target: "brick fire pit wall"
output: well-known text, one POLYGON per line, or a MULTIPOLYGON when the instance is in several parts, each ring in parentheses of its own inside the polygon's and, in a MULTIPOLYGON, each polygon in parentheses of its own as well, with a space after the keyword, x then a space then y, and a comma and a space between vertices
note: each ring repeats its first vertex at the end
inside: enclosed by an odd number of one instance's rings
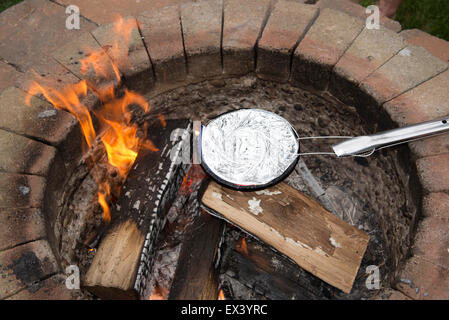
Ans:
MULTIPOLYGON (((331 1, 320 1, 315 5, 304 4, 299 1, 239 0, 189 2, 145 12, 135 17, 140 31, 133 34, 130 51, 133 70, 120 70, 127 80, 139 77, 145 81, 145 86, 138 89, 153 96, 173 88, 213 78, 234 77, 252 73, 261 78, 307 88, 321 94, 331 94, 346 103, 356 106, 360 112, 371 117, 373 124, 381 119, 380 114, 387 115, 391 123, 379 123, 380 128, 405 125, 449 115, 449 77, 448 64, 431 54, 424 48, 410 43, 414 38, 400 32, 397 23, 387 19, 381 20, 381 30, 367 30, 358 7, 340 8, 331 1)), ((33 73, 22 76, 19 86, 4 89, 0 95, 0 231, 0 299, 76 299, 76 290, 66 290, 63 273, 54 250, 54 225, 58 200, 55 195, 75 167, 81 153, 79 128, 74 118, 64 111, 57 111, 42 98, 33 97, 31 107, 25 106, 25 92, 33 73)), ((415 244, 398 280, 387 292, 390 299, 449 299, 449 140, 447 135, 409 144, 422 188, 422 219, 419 223, 415 244)), ((59 81, 60 85, 78 82, 81 77, 78 60, 84 56, 83 49, 87 45, 106 48, 111 39, 110 26, 104 25, 47 54, 54 58, 37 68, 39 73, 59 81)), ((89 106, 95 105, 96 100, 90 96, 89 106)))

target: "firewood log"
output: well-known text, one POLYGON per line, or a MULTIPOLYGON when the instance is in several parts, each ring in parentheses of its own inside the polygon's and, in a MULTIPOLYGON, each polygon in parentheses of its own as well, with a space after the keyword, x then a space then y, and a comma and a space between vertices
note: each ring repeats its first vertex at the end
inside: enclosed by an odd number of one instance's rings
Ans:
POLYGON ((369 236, 357 228, 345 222, 322 207, 318 202, 286 184, 281 183, 261 191, 244 192, 227 188, 211 181, 202 197, 202 201, 204 205, 220 216, 243 229, 276 249, 290 258, 303 268, 331 285, 336 287, 347 293, 350 292, 369 240, 369 236))
POLYGON ((174 198, 190 165, 188 159, 190 152, 191 121, 186 120, 173 120, 167 121, 165 127, 160 124, 149 125, 148 134, 150 139, 160 151, 152 152, 141 150, 131 170, 121 191, 118 201, 112 208, 112 220, 101 241, 95 256, 84 278, 83 286, 96 296, 106 299, 135 299, 143 297, 153 263, 154 247, 160 231, 165 224, 167 211, 171 202, 174 198))

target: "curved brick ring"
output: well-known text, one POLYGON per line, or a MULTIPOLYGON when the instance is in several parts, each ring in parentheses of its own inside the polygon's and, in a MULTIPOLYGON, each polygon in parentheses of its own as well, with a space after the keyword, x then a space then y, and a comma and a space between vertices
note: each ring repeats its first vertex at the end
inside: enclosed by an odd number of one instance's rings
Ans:
MULTIPOLYGON (((381 113, 387 114, 394 125, 407 125, 449 114, 449 76, 448 65, 419 46, 409 44, 410 32, 399 33, 400 27, 392 20, 382 19, 380 30, 368 30, 355 7, 343 10, 337 9, 334 1, 322 0, 316 5, 308 5, 297 2, 281 0, 274 5, 268 0, 226 0, 193 2, 163 8, 128 19, 136 24, 128 49, 131 68, 120 70, 126 82, 142 84, 136 90, 155 96, 170 89, 211 78, 236 77, 253 72, 260 78, 281 82, 286 82, 326 94, 330 93, 345 103, 353 105, 376 121, 381 113)), ((74 295, 64 287, 62 272, 50 244, 54 243, 54 224, 57 213, 52 211, 53 195, 76 166, 75 161, 80 153, 80 131, 76 120, 66 112, 56 110, 41 97, 32 97, 30 108, 24 104, 28 78, 32 79, 31 73, 22 83, 20 88, 11 87, 0 93, 0 147, 2 151, 0 164, 0 273, 7 276, 0 278, 0 298, 23 299, 71 299, 74 295), (26 273, 10 269, 19 261, 33 266, 26 273), (38 282, 33 290, 24 288, 38 282)), ((389 299, 449 299, 449 242, 447 236, 449 229, 449 140, 442 136, 409 144, 423 192, 423 220, 419 226, 412 257, 407 262, 400 275, 401 281, 392 289, 386 290, 389 299)), ((39 69, 39 73, 58 80, 61 84, 74 84, 84 77, 93 80, 93 75, 81 75, 79 60, 84 57, 84 48, 108 48, 113 42, 111 29, 115 26, 109 23, 83 35, 51 54, 55 58, 39 69)), ((99 101, 87 96, 84 102, 92 107, 99 101)))

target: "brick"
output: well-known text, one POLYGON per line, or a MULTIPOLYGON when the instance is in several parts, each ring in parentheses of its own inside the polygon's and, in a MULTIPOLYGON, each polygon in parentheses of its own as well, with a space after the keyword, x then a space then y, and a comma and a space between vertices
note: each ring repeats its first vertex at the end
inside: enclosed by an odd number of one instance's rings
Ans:
POLYGON ((125 1, 121 0, 107 0, 107 4, 106 6, 104 0, 54 0, 57 2, 65 6, 72 5, 77 5, 80 9, 82 15, 90 20, 102 25, 114 22, 118 15, 125 16, 136 16, 145 11, 151 10, 151 12, 154 12, 165 6, 177 4, 192 1, 190 0, 151 0, 151 3, 143 0, 125 1))
POLYGON ((16 134, 5 131, 0 129, 0 149, 2 152, 0 155, 0 170, 5 172, 33 174, 45 176, 53 162, 57 152, 56 148, 47 145, 42 143, 16 134))
MULTIPOLYGON (((41 86, 54 90, 61 91, 68 86, 72 86, 80 82, 80 79, 50 56, 44 56, 39 64, 34 65, 32 69, 22 75, 17 80, 15 86, 30 94, 33 83, 37 83, 41 86)), ((86 96, 80 97, 80 101, 91 110, 98 102, 97 96, 89 91, 86 96)), ((46 99, 43 94, 38 93, 36 96, 45 101, 46 99)))
POLYGON ((124 76, 126 82, 136 90, 136 87, 139 87, 137 91, 148 90, 154 83, 152 66, 134 17, 127 17, 122 20, 111 24, 104 25, 92 31, 94 37, 109 56, 124 76), (130 27, 132 30, 125 30, 130 27))
POLYGON ((448 65, 433 56, 424 48, 410 45, 403 49, 383 65, 361 82, 361 88, 376 100, 380 104, 394 98, 404 92, 411 89, 435 76, 448 68, 448 65))
POLYGON ((24 289, 16 294, 12 296, 7 298, 6 300, 70 300, 79 299, 81 296, 80 290, 76 289, 68 289, 65 284, 67 277, 62 274, 58 274, 53 276, 48 279, 38 282, 24 289))
POLYGON ((437 217, 445 219, 449 218, 449 195, 445 193, 430 193, 424 197, 423 202, 423 215, 426 217, 437 217))
POLYGON ((29 243, 4 251, 0 252, 0 299, 6 298, 22 289, 33 286, 34 283, 58 271, 58 265, 47 241, 45 240, 40 240, 29 243))
POLYGON ((305 36, 299 44, 294 53, 292 67, 291 80, 294 85, 299 85, 311 86, 316 89, 323 90, 327 87, 330 73, 333 67, 338 61, 345 51, 363 29, 364 23, 359 19, 331 9, 324 9, 305 36))
POLYGON ((0 209, 0 251, 28 242, 44 238, 46 236, 44 219, 43 215, 39 209, 32 208, 30 209, 0 209))
POLYGON ((254 71, 255 63, 255 49, 256 43, 261 33, 265 22, 268 17, 270 2, 269 0, 251 0, 245 1, 245 5, 242 6, 241 1, 237 0, 228 0, 224 2, 224 12, 223 35, 222 47, 223 57, 223 69, 225 74, 242 75, 254 71))
POLYGON ((429 192, 434 192, 449 191, 449 154, 435 156, 418 159, 416 163, 417 164, 418 174, 422 185, 425 190, 429 192))
POLYGON ((58 49, 52 56, 60 63, 64 66, 80 79, 85 79, 97 86, 106 81, 117 81, 117 77, 115 73, 113 64, 111 60, 108 56, 105 50, 103 50, 94 38, 91 33, 86 32, 58 49), (83 69, 80 60, 86 59, 88 57, 92 57, 92 52, 98 56, 94 62, 102 66, 102 72, 95 71, 91 64, 90 64, 83 69))
POLYGON ((65 21, 68 15, 65 12, 65 8, 50 1, 42 0, 29 0, 20 3, 4 11, 0 15, 0 56, 17 67, 20 71, 24 72, 39 62, 44 54, 55 50, 81 33, 91 30, 97 26, 82 17, 80 19, 80 30, 70 30, 65 27, 65 21))
POLYGON ((46 182, 45 178, 38 176, 18 174, 15 174, 0 172, 0 181, 3 181, 0 185, 0 208, 6 208, 29 207, 39 208, 41 206, 44 194, 46 182))
POLYGON ((28 92, 34 82, 60 90, 65 86, 74 84, 79 82, 81 80, 73 74, 59 63, 52 57, 48 56, 43 56, 41 63, 34 65, 32 69, 26 72, 16 81, 15 85, 20 88, 26 92, 28 92))
POLYGON ((419 46, 423 47, 436 57, 449 64, 449 42, 429 34, 421 30, 417 29, 408 29, 410 30, 405 30, 400 33, 409 43, 419 46))
POLYGON ((402 272, 398 281, 393 287, 412 299, 433 300, 445 300, 449 299, 449 274, 448 270, 437 266, 419 257, 412 257, 407 262, 403 271, 402 272))
POLYGON ((0 128, 22 135, 34 138, 56 146, 61 144, 74 129, 77 125, 76 119, 68 113, 61 110, 57 110, 47 102, 33 96, 30 101, 31 105, 27 106, 25 102, 27 94, 20 89, 11 87, 0 94, 0 128))
POLYGON ((292 54, 296 48, 297 45, 318 15, 318 9, 314 6, 289 1, 280 0, 276 4, 268 19, 262 35, 258 43, 257 52, 257 64, 256 71, 259 77, 269 80, 284 82, 288 80, 290 75, 290 67, 292 54))
POLYGON ((352 105, 356 105, 356 97, 360 90, 358 84, 388 60, 400 50, 405 47, 406 43, 404 39, 396 33, 388 29, 381 26, 379 30, 371 30, 364 28, 335 66, 330 80, 329 91, 339 99, 347 104, 352 105))
POLYGON ((440 217, 427 217, 422 220, 415 238, 415 241, 413 247, 413 255, 418 256, 438 266, 449 270, 449 239, 448 235, 449 231, 449 217, 444 218, 440 217))
MULTIPOLYGON (((345 0, 319 0, 317 5, 320 9, 329 8, 340 11, 353 16, 360 18, 364 20, 369 16, 366 12, 366 8, 363 7, 351 1, 345 0)), ((394 20, 388 18, 382 15, 380 17, 380 25, 390 29, 395 32, 401 31, 401 27, 400 23, 394 20)))
POLYGON ((188 73, 195 78, 206 78, 221 75, 222 72, 220 47, 221 41, 222 9, 222 0, 212 0, 210 1, 203 1, 186 3, 181 5, 181 19, 183 34, 184 44, 187 57, 187 63, 188 73))
POLYGON ((180 14, 178 6, 168 6, 159 10, 150 12, 145 12, 137 17, 138 23, 152 62, 156 77, 156 81, 162 83, 183 82, 186 78, 187 72, 180 21, 180 14))
MULTIPOLYGON (((444 72, 403 94, 384 104, 383 108, 385 109, 394 122, 401 126, 403 126, 436 119, 449 115, 449 92, 447 88, 449 88, 449 71, 444 72)), ((449 143, 447 134, 413 142, 409 144, 412 151, 419 157, 432 156, 449 152, 449 143)))
POLYGON ((22 73, 17 71, 15 68, 8 64, 2 61, 0 61, 0 93, 5 89, 9 87, 14 85, 16 80, 21 76, 22 76, 22 73))

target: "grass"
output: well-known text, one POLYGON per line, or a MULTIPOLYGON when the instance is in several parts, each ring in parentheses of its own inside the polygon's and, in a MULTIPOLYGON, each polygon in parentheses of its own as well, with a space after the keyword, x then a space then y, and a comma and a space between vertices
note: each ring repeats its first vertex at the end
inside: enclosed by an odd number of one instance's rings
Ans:
POLYGON ((24 0, 0 0, 0 12, 1 12, 14 5, 24 0))
MULTIPOLYGON (((401 23, 403 29, 411 29, 416 28, 443 39, 449 41, 449 0, 403 0, 396 14, 395 19, 401 23)), ((377 1, 371 0, 360 0, 359 3, 365 7, 377 3, 377 1)))

